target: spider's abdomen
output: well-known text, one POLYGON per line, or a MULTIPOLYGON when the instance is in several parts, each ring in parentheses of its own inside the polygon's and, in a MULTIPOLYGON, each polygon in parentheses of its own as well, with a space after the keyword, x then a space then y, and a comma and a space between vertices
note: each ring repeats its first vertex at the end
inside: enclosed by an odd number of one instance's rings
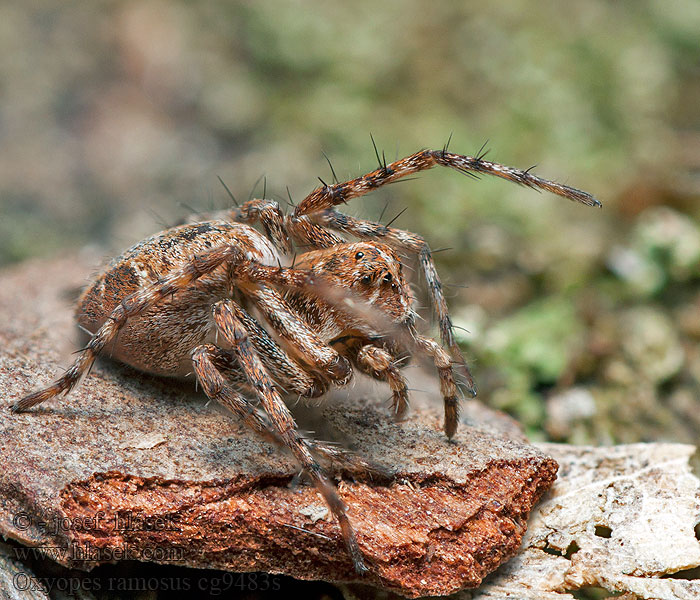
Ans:
MULTIPOLYGON (((175 227, 156 234, 138 243, 114 260, 83 293, 78 303, 76 317, 81 326, 94 333, 122 300, 138 290, 155 283, 199 254, 210 248, 232 244, 244 251, 247 257, 269 265, 277 264, 277 253, 269 241, 254 229, 244 224, 221 221, 211 221, 175 227)), ((235 290, 230 290, 226 267, 222 266, 211 273, 201 277, 193 285, 165 299, 127 322, 119 334, 111 354, 114 358, 141 370, 160 375, 179 376, 192 371, 190 353, 192 348, 214 339, 211 306, 218 300, 235 294, 235 290)))

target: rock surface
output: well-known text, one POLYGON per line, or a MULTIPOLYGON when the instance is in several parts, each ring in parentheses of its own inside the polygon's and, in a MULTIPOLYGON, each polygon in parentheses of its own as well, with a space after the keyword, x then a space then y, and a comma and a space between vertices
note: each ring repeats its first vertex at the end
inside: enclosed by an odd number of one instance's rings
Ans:
MULTIPOLYGON (((72 300, 96 264, 91 256, 27 264, 0 274, 0 386, 4 405, 0 415, 0 533, 23 544, 42 548, 60 564, 87 569, 102 563, 129 559, 240 571, 265 571, 288 574, 298 578, 358 582, 338 531, 316 489, 297 480, 298 468, 288 454, 254 435, 195 391, 193 383, 161 380, 107 361, 100 362, 74 393, 17 416, 6 408, 27 391, 48 383, 66 367, 79 343, 72 317, 72 300)), ((361 580, 410 597, 445 594, 480 584, 482 578, 517 551, 525 531, 528 512, 555 478, 557 462, 526 443, 510 421, 473 402, 467 404, 455 443, 448 443, 441 432, 441 403, 436 393, 427 406, 415 401, 409 420, 398 425, 390 421, 383 389, 363 394, 358 386, 336 394, 320 406, 296 412, 303 427, 314 430, 317 438, 336 440, 395 474, 389 486, 341 479, 338 485, 372 572, 361 580)))
POLYGON ((605 590, 612 596, 649 600, 694 600, 700 597, 700 548, 694 528, 700 514, 700 481, 690 470, 689 459, 696 449, 690 445, 663 443, 648 443, 599 448, 548 444, 543 448, 554 455, 560 464, 560 477, 531 516, 528 530, 518 555, 487 579, 476 592, 464 591, 456 595, 454 600, 500 600, 511 598, 522 600, 574 600, 589 591, 588 597, 601 597, 605 590))

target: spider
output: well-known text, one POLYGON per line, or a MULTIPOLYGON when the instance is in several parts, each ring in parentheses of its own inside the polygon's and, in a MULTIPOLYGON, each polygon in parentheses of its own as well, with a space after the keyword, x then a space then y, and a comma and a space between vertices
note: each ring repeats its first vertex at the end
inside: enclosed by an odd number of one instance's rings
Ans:
POLYGON ((234 412, 253 430, 288 448, 311 478, 338 523, 349 556, 358 574, 367 571, 346 507, 322 464, 328 461, 371 473, 372 466, 353 454, 301 435, 282 397, 286 393, 316 399, 331 387, 348 384, 354 368, 390 385, 395 418, 402 419, 408 407, 408 389, 400 367, 413 352, 429 356, 438 372, 444 404, 444 430, 448 439, 457 431, 459 395, 455 371, 460 372, 468 395, 476 396, 476 387, 454 337, 442 287, 428 244, 417 234, 341 214, 334 207, 402 178, 440 164, 468 175, 491 174, 534 189, 542 189, 589 206, 601 204, 588 193, 483 159, 443 150, 422 150, 389 164, 381 161, 378 169, 350 181, 317 187, 289 214, 283 214, 277 201, 255 198, 218 216, 170 228, 138 243, 113 261, 82 295, 77 305, 77 321, 92 336, 73 364, 52 385, 24 396, 11 407, 17 413, 71 390, 107 345, 113 346, 113 357, 142 371, 163 376, 185 376, 193 371, 205 394, 234 412), (399 252, 417 255, 437 318, 442 344, 417 332, 413 293, 404 276, 399 252), (308 250, 296 256, 290 267, 282 267, 281 256, 292 256, 295 247, 308 250), (265 235, 251 226, 260 223, 265 235), (260 412, 249 396, 259 400, 260 412), (343 236, 360 239, 350 244, 343 236))

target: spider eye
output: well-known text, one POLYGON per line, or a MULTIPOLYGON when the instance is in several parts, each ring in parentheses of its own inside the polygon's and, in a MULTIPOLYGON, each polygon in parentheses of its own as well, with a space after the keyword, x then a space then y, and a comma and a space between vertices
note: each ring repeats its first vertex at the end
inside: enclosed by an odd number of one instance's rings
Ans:
POLYGON ((384 277, 383 280, 386 282, 391 282, 392 280, 392 275, 391 273, 387 273, 384 277))
POLYGON ((361 278, 361 282, 364 284, 370 284, 372 279, 370 275, 365 275, 361 278))
POLYGON ((364 253, 362 252, 357 252, 355 256, 356 261, 357 260, 361 259, 364 255, 364 253))
POLYGON ((397 292, 398 292, 398 285, 396 283, 392 283, 391 287, 392 291, 397 292))

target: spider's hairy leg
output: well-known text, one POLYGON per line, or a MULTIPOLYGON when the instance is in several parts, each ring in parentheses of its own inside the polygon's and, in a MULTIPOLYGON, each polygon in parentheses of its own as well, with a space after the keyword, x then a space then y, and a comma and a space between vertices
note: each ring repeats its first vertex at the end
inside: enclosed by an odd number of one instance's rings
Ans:
POLYGON ((562 184, 537 177, 531 173, 484 160, 483 157, 473 157, 450 153, 444 150, 422 150, 355 179, 331 185, 324 185, 313 190, 295 209, 293 216, 298 217, 311 214, 317 211, 333 207, 365 194, 379 187, 397 181, 402 178, 439 165, 451 168, 468 175, 490 174, 530 188, 544 190, 590 206, 600 206, 600 202, 588 193, 562 184))
POLYGON ((456 431, 458 422, 459 398, 452 368, 452 361, 449 353, 436 342, 429 338, 415 334, 414 337, 416 348, 432 357, 439 374, 441 393, 444 399, 445 421, 445 433, 448 438, 452 438, 456 431))
POLYGON ((230 306, 236 317, 245 327, 256 350, 273 377, 283 385, 285 389, 307 398, 314 398, 320 396, 327 391, 328 385, 326 380, 306 372, 295 362, 289 356, 260 324, 240 306, 231 301, 230 306))
POLYGON ((296 358, 313 370, 323 376, 327 377, 337 385, 343 385, 349 382, 352 376, 352 369, 348 360, 327 344, 296 314, 292 308, 276 289, 262 285, 258 285, 244 290, 246 295, 253 301, 268 323, 283 340, 285 340, 294 353, 296 358))
MULTIPOLYGON (((248 382, 232 353, 211 344, 204 344, 194 349, 191 354, 191 358, 195 374, 207 397, 218 402, 242 419, 245 424, 258 434, 277 445, 283 445, 270 423, 231 383, 233 376, 237 385, 248 382)), ((388 481, 392 478, 390 474, 376 465, 372 465, 352 452, 325 442, 307 439, 307 442, 318 456, 323 459, 338 472, 346 473, 354 477, 376 481, 388 481)))
POLYGON ((299 433, 293 417, 284 403, 258 355, 249 341, 247 333, 241 322, 235 317, 227 302, 224 301, 216 304, 214 309, 221 331, 232 346, 232 351, 252 387, 255 391, 276 433, 311 477, 340 526, 344 542, 357 572, 361 574, 367 571, 355 534, 347 514, 347 508, 323 470, 312 454, 311 445, 299 433))
POLYGON ((128 319, 142 313, 165 298, 185 288, 202 276, 212 271, 224 263, 243 260, 241 251, 234 246, 228 245, 214 248, 194 257, 180 268, 174 270, 159 281, 143 288, 125 297, 79 353, 78 357, 63 375, 50 386, 25 396, 12 406, 12 412, 21 412, 63 393, 68 393, 78 382, 84 373, 88 371, 101 351, 115 338, 128 319))
POLYGON ((275 436, 272 429, 269 425, 256 410, 254 405, 245 399, 231 384, 223 374, 229 371, 223 368, 227 357, 225 351, 212 344, 205 344, 195 348, 190 355, 196 377, 207 397, 218 402, 240 417, 246 425, 269 441, 279 444, 279 440, 275 436))
POLYGON ((454 337, 452 320, 449 314, 440 279, 437 273, 430 249, 426 245, 420 252, 419 257, 426 279, 430 295, 438 317, 440 333, 444 344, 449 347, 454 363, 460 369, 467 392, 474 398, 477 393, 477 388, 463 355, 454 337))
POLYGON ((444 151, 429 151, 436 164, 454 169, 468 175, 479 174, 486 174, 502 178, 517 184, 537 190, 543 190, 592 207, 600 207, 601 203, 589 193, 560 183, 541 178, 533 174, 528 170, 522 170, 489 161, 483 160, 483 155, 478 157, 465 156, 448 152, 444 151))
POLYGON ((396 249, 418 255, 427 284, 430 296, 438 321, 442 341, 450 350, 456 364, 459 368, 468 392, 472 397, 476 395, 476 387, 453 333, 453 328, 442 286, 429 246, 423 237, 414 233, 349 216, 332 209, 316 212, 311 218, 315 223, 328 228, 352 235, 360 239, 383 242, 396 249))
POLYGON ((292 250, 290 239, 285 224, 285 217, 282 212, 279 205, 276 201, 264 199, 254 199, 243 203, 241 206, 233 209, 228 213, 228 218, 234 221, 252 224, 258 221, 261 223, 268 237, 279 251, 284 254, 290 254, 292 250))
POLYGON ((395 363, 393 357, 384 349, 369 344, 362 347, 359 351, 356 358, 358 367, 367 374, 377 379, 387 381, 392 391, 392 407, 397 421, 403 419, 408 409, 408 391, 406 382, 395 363))

